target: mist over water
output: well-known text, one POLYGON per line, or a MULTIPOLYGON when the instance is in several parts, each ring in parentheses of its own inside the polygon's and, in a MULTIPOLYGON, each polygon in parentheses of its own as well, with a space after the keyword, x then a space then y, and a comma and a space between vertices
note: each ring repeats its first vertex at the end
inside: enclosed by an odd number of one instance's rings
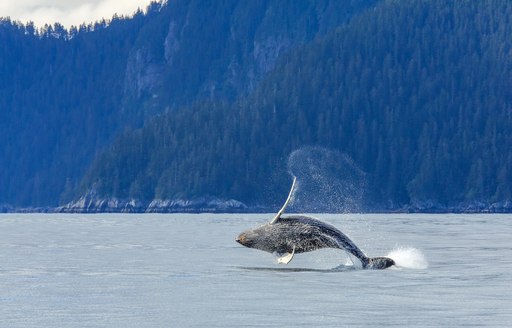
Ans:
POLYGON ((335 213, 352 212, 360 212, 366 187, 365 173, 357 166, 349 156, 338 151, 320 147, 303 147, 291 153, 288 159, 288 172, 297 178, 298 185, 294 195, 293 201, 290 205, 291 210, 303 212, 331 212, 335 213))

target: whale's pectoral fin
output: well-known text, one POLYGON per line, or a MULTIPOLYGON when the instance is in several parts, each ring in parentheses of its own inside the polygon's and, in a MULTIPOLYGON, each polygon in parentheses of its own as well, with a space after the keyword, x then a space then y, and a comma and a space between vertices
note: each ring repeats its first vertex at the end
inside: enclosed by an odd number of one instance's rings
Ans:
POLYGON ((293 257, 295 252, 295 248, 293 248, 292 253, 286 253, 282 256, 278 258, 278 263, 283 264, 287 264, 291 261, 293 257))
POLYGON ((296 183, 296 178, 294 175, 293 180, 293 182, 287 199, 282 207, 276 215, 270 222, 270 224, 274 224, 275 223, 279 220, 281 216, 284 212, 286 208, 292 197, 296 183))

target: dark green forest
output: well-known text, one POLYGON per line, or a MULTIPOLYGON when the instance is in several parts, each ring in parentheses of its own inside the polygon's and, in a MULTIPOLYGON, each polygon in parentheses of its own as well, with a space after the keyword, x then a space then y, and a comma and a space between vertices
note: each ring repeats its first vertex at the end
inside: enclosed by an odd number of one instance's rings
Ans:
POLYGON ((73 188, 98 148, 102 146, 123 126, 134 122, 118 103, 122 95, 124 70, 129 52, 137 34, 132 31, 140 31, 144 21, 157 13, 151 11, 145 18, 140 13, 132 19, 113 19, 107 28, 104 22, 67 31, 58 26, 46 26, 43 31, 38 31, 31 25, 26 26, 6 19, 0 21, 0 202, 16 206, 57 205, 62 195, 73 188))
MULTIPOLYGON (((512 44, 512 4, 507 1, 353 1, 342 6, 337 2, 257 2, 207 2, 178 1, 176 12, 187 2, 189 13, 209 14, 213 26, 199 26, 196 34, 178 33, 184 14, 175 20, 168 20, 163 42, 155 36, 157 22, 172 15, 172 3, 140 17, 140 22, 119 19, 119 25, 150 32, 131 43, 144 42, 145 47, 131 48, 124 63, 106 64, 127 67, 123 73, 135 82, 121 87, 117 79, 98 68, 97 81, 111 81, 100 89, 104 96, 88 94, 74 103, 79 109, 85 104, 102 113, 82 125, 91 136, 91 140, 66 141, 61 138, 67 119, 74 117, 74 109, 62 117, 54 113, 47 129, 58 126, 61 132, 37 134, 33 128, 26 132, 25 148, 20 148, 19 130, 26 120, 48 122, 44 111, 26 110, 25 117, 15 116, 19 126, 1 122, 2 144, 6 139, 7 155, 0 158, 12 165, 0 181, 9 181, 0 202, 25 205, 56 205, 92 192, 98 198, 135 199, 147 204, 154 199, 192 199, 203 198, 236 199, 253 208, 271 208, 279 205, 289 186, 289 156, 293 151, 307 147, 337 152, 365 174, 364 196, 359 207, 348 210, 379 211, 399 210, 508 211, 512 209, 512 44), (12 151, 19 165, 34 165, 32 156, 42 156, 58 172, 77 170, 50 193, 34 187, 36 181, 27 186, 27 199, 20 199, 19 188, 11 183, 26 183, 24 178, 13 179, 12 151), (56 155, 65 147, 79 147, 81 141, 88 145, 80 157, 56 155), (42 146, 39 154, 30 148, 33 144, 46 145, 54 143, 51 154, 42 146), (200 37, 210 32, 220 37, 214 41, 200 37), (36 191, 47 198, 36 198, 36 191), (267 39, 265 46, 257 43, 267 39)), ((50 50, 59 44, 70 45, 77 37, 67 40, 39 37, 36 42, 42 42, 50 50)), ((48 86, 42 99, 61 98, 48 86)), ((84 37, 110 29, 113 24, 94 31, 79 32, 84 37)), ((74 139, 77 126, 70 123, 69 139, 74 139)), ((344 205, 332 205, 319 210, 343 210, 344 205)), ((2 102, 12 86, 4 81, 2 102)), ((11 71, 13 66, 0 64, 2 70, 11 71)), ((44 167, 40 171, 52 177, 52 172, 44 167)), ((41 78, 46 78, 50 71, 41 71, 41 78)), ((128 39, 116 42, 130 44, 128 39)))
POLYGON ((163 3, 153 3, 144 12, 139 11, 132 17, 114 17, 110 20, 72 28, 68 31, 58 24, 40 29, 4 18, 0 22, 0 206, 27 207, 55 206, 72 200, 87 168, 98 151, 105 149, 116 135, 128 128, 140 127, 153 116, 204 100, 236 99, 240 94, 250 92, 274 66, 279 57, 296 46, 307 42, 334 29, 354 15, 373 4, 376 0, 354 0, 341 2, 332 0, 310 1, 237 1, 171 0, 163 3))

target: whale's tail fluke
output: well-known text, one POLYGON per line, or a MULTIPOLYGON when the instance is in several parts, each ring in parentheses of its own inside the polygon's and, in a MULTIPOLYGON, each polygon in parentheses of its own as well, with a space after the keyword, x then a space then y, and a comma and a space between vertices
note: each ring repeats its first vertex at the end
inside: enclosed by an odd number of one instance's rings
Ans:
POLYGON ((363 265, 363 268, 368 269, 385 269, 391 266, 395 265, 395 261, 393 259, 386 257, 377 257, 373 258, 369 258, 365 259, 368 261, 362 261, 363 265))

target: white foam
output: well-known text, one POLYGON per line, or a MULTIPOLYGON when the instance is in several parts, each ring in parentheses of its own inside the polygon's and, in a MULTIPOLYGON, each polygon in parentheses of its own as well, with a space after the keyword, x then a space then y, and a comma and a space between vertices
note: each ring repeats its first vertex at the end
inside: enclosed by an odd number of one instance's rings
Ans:
POLYGON ((410 247, 401 247, 391 251, 387 256, 395 261, 397 267, 413 269, 428 269, 428 262, 423 254, 420 250, 410 247))

